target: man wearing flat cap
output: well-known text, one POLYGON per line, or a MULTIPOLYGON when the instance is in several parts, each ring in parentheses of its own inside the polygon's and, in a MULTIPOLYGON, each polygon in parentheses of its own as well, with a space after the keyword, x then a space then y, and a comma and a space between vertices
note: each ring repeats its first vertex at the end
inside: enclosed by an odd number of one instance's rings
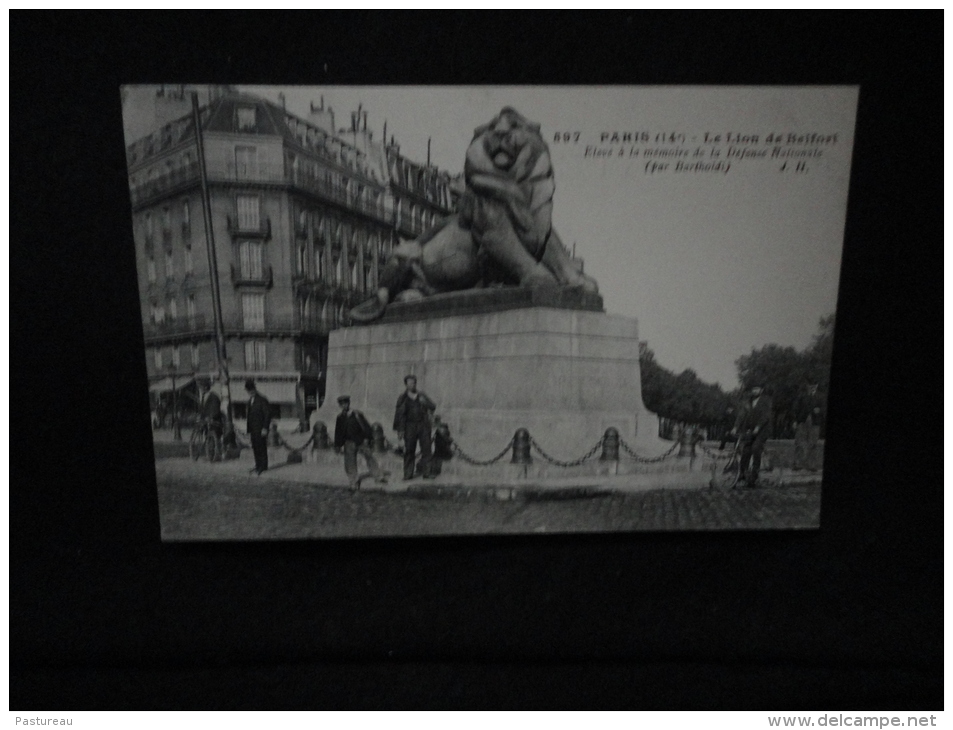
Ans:
POLYGON ((393 426, 404 447, 404 479, 409 480, 414 477, 416 448, 419 441, 421 452, 421 471, 424 478, 433 478, 431 467, 431 420, 436 409, 435 403, 421 391, 417 390, 417 377, 410 374, 404 377, 405 392, 398 398, 393 426))
POLYGON ((247 409, 247 431, 250 438, 255 460, 255 466, 253 470, 259 475, 268 469, 268 457, 266 439, 269 430, 271 418, 270 413, 270 405, 266 398, 257 392, 256 385, 254 379, 247 379, 244 386, 249 398, 247 409))
POLYGON ((345 461, 345 469, 351 489, 359 489, 363 476, 358 477, 357 455, 362 455, 366 461, 370 476, 380 483, 385 483, 386 479, 373 456, 369 447, 372 436, 372 429, 365 416, 359 411, 350 409, 350 396, 342 395, 336 400, 342 409, 336 420, 334 439, 335 450, 339 453, 343 450, 345 461))

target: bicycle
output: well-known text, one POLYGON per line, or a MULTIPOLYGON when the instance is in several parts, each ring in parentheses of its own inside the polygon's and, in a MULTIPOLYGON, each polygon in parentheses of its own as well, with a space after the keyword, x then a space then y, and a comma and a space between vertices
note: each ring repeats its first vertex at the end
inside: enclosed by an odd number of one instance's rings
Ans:
MULTIPOLYGON (((746 442, 750 442, 753 436, 747 434, 738 438, 734 443, 731 451, 726 460, 712 459, 712 475, 709 485, 710 489, 728 490, 737 488, 740 480, 740 466, 742 450, 746 442)), ((763 449, 760 472, 755 486, 762 487, 783 487, 783 469, 780 459, 774 450, 767 447, 763 449)))
POLYGON ((216 427, 207 419, 202 419, 195 424, 189 442, 189 449, 190 457, 196 461, 204 454, 209 462, 221 461, 224 451, 221 432, 221 426, 216 427))

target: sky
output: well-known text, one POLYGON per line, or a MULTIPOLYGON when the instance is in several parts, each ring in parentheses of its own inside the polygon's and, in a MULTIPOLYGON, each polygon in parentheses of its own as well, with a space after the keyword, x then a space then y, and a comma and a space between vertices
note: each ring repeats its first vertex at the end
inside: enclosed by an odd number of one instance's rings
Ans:
POLYGON ((379 141, 385 125, 408 158, 425 162, 429 137, 432 163, 451 173, 460 172, 474 130, 509 105, 538 124, 549 146, 556 183, 553 222, 563 241, 585 261, 585 271, 598 281, 607 313, 637 318, 641 335, 663 366, 677 373, 691 367, 702 379, 730 390, 737 386, 736 358, 771 342, 800 349, 809 345, 821 318, 836 308, 857 95, 856 87, 305 87, 243 86, 239 89, 276 101, 282 92, 288 111, 307 118, 311 101, 333 106, 338 127, 346 126, 359 103, 368 113, 368 127, 379 141), (810 153, 810 157, 771 157, 776 147, 784 152, 810 153), (679 157, 645 157, 646 150, 674 151, 679 157), (653 162, 669 165, 647 172, 653 162), (690 169, 675 171, 678 160, 690 169))

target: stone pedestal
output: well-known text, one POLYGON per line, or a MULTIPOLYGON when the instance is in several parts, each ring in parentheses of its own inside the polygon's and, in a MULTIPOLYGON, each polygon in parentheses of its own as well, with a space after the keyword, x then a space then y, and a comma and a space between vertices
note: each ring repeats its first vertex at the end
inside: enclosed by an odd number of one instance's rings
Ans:
POLYGON ((657 439, 657 418, 642 406, 637 320, 593 311, 530 305, 508 310, 444 316, 424 312, 419 319, 391 317, 391 321, 336 330, 330 336, 326 399, 318 417, 333 426, 339 394, 351 395, 352 407, 363 411, 371 422, 380 421, 392 442, 394 409, 406 374, 416 374, 419 388, 437 402, 437 414, 446 422, 457 445, 473 458, 485 460, 499 453, 520 426, 526 428, 539 445, 555 459, 570 460, 583 455, 613 426, 627 443, 649 457, 666 451, 668 444, 657 439))

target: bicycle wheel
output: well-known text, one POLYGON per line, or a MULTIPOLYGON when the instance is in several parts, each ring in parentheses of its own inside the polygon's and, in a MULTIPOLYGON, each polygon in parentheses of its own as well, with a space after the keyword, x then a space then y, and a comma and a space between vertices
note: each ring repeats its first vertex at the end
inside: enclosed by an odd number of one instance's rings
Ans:
POLYGON ((190 438, 189 445, 189 454, 192 460, 198 460, 202 452, 200 440, 201 434, 197 431, 193 431, 190 438))
POLYGON ((214 462, 215 460, 217 450, 216 445, 216 440, 214 434, 209 433, 206 437, 205 442, 205 454, 209 462, 214 462))
POLYGON ((730 489, 736 486, 739 478, 739 464, 740 460, 738 451, 735 449, 727 460, 714 460, 712 466, 712 476, 710 482, 710 488, 725 489, 730 489))

